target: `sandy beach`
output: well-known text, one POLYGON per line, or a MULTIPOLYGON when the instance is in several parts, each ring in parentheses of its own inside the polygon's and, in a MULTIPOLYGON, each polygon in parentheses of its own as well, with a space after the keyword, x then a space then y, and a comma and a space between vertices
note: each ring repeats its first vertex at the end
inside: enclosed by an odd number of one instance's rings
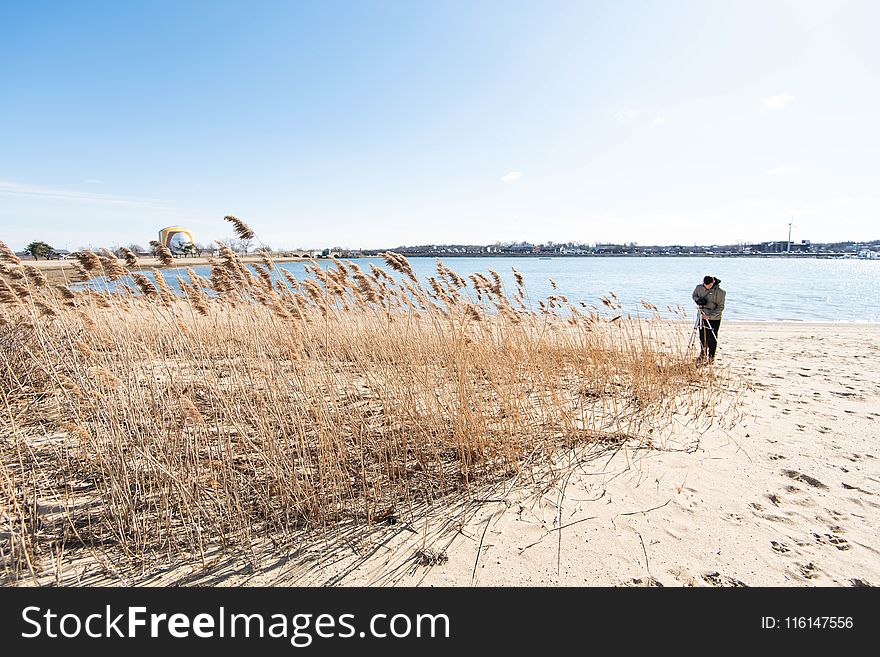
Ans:
MULTIPOLYGON (((209 573, 187 572, 185 579, 191 583, 226 585, 612 586, 854 586, 880 583, 880 464, 875 450, 880 409, 880 331, 878 325, 726 322, 721 331, 718 365, 743 380, 741 417, 732 429, 712 428, 698 438, 696 450, 621 450, 576 469, 565 485, 539 497, 519 490, 482 504, 461 527, 451 532, 436 515, 427 526, 402 523, 398 531, 327 552, 317 548, 311 557, 279 556, 266 560, 266 569, 246 573, 232 564, 219 565, 209 573)), ((154 583, 176 581, 183 573, 164 573, 154 583)))

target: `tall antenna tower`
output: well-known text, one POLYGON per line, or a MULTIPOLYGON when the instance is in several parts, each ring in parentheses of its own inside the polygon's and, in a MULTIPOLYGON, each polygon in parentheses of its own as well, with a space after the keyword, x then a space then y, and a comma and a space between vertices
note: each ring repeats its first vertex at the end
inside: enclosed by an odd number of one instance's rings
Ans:
POLYGON ((790 222, 788 224, 789 229, 788 231, 787 252, 790 252, 791 246, 791 231, 793 224, 794 223, 790 222))

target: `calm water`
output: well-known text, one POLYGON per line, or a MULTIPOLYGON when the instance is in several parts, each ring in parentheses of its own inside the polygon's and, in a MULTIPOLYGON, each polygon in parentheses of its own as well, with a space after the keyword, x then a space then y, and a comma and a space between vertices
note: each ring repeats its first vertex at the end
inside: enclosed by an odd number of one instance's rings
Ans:
MULTIPOLYGON (((581 258, 474 258, 448 258, 444 263, 463 276, 492 269, 500 273, 509 292, 515 290, 512 266, 523 274, 529 296, 533 302, 552 294, 564 294, 573 302, 600 305, 599 297, 613 291, 628 312, 645 314, 640 300, 649 301, 665 312, 667 306, 683 306, 689 314, 696 309, 689 296, 704 275, 710 274, 722 279, 721 287, 728 292, 724 319, 737 320, 863 321, 880 322, 880 261, 847 259, 723 258, 657 258, 603 257, 581 258), (557 282, 558 291, 553 291, 549 282, 551 278, 557 282)), ((413 257, 410 261, 419 278, 435 274, 435 259, 413 257)), ((305 276, 304 263, 280 264, 300 278, 305 276)), ((370 262, 383 266, 383 260, 378 259, 355 259, 366 271, 370 262)), ((175 281, 175 275, 186 276, 183 270, 169 270, 164 272, 170 283, 175 281)), ((195 267, 197 273, 207 276, 209 267, 195 267)), ((330 261, 321 260, 322 266, 331 266, 330 261)))

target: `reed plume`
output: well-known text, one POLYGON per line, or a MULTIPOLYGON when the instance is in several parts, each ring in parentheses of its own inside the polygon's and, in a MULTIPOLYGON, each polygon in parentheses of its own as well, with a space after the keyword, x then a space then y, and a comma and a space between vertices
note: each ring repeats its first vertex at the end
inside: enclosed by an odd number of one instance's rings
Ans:
POLYGON ((67 300, 71 300, 76 298, 76 294, 66 286, 60 285, 54 285, 54 289, 62 298, 67 300))
POLYGON ((20 264, 21 260, 4 241, 0 241, 0 260, 4 261, 11 264, 16 265, 20 264))
POLYGON ((172 253, 168 247, 162 246, 160 245, 156 251, 156 256, 160 262, 162 266, 169 267, 174 265, 174 259, 172 253))
POLYGON ((130 269, 135 269, 139 267, 139 263, 136 254, 128 248, 124 247, 120 247, 120 251, 123 255, 126 265, 130 269))
POLYGON ((0 260, 0 274, 7 276, 14 280, 23 281, 26 277, 20 266, 10 266, 0 260))
POLYGON ((102 264, 100 258, 93 252, 89 249, 74 253, 75 257, 84 270, 90 274, 101 270, 102 264))
POLYGON ((190 281, 193 286, 197 288, 204 288, 206 289, 211 287, 210 282, 201 276, 196 273, 192 268, 188 267, 185 270, 190 281))
POLYGON ((292 290, 296 291, 300 289, 300 285, 298 281, 293 273, 286 269, 282 269, 282 275, 290 286, 292 290))
POLYGON ((78 278, 83 279, 88 279, 91 275, 88 269, 85 268, 79 261, 73 263, 73 268, 76 273, 78 278))
POLYGON ((107 249, 102 249, 99 257, 105 276, 112 281, 116 281, 125 276, 126 272, 120 260, 111 252, 107 249))
POLYGON ((134 273, 133 276, 134 281, 139 290, 146 296, 151 297, 159 297, 159 291, 146 275, 139 273, 134 273))
POLYGON ((18 296, 10 283, 9 283, 4 279, 0 277, 0 303, 11 304, 17 303, 20 301, 18 296))
POLYGON ((156 282, 156 287, 158 290, 160 297, 164 303, 169 304, 176 298, 169 286, 164 276, 160 270, 156 270, 153 272, 156 282))
POLYGON ((204 294, 199 287, 192 286, 182 279, 179 279, 179 284, 184 293, 198 313, 205 316, 209 315, 209 306, 208 301, 204 294))
POLYGON ((255 234, 247 224, 239 218, 232 215, 227 215, 223 219, 233 225, 235 234, 241 239, 246 240, 250 240, 255 238, 255 234))
POLYGON ((269 271, 273 271, 275 269, 275 265, 271 257, 263 250, 259 250, 259 256, 263 264, 269 271))
POLYGON ((45 287, 48 283, 44 274, 37 268, 33 266, 26 266, 25 269, 28 277, 33 284, 38 287, 45 287))
POLYGON ((269 291, 273 291, 272 278, 270 272, 267 267, 261 264, 254 264, 254 269, 255 269, 260 280, 265 288, 269 291))
POLYGON ((409 262, 403 255, 392 252, 386 252, 381 254, 386 263, 394 270, 404 274, 414 282, 418 284, 418 280, 409 262))

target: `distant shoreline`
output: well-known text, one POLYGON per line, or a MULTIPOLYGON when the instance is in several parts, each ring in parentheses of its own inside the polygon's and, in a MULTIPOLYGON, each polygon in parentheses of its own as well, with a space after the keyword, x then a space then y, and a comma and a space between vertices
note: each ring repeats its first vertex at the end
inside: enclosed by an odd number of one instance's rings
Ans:
MULTIPOLYGON (((768 253, 746 254, 715 254, 711 253, 693 254, 635 254, 619 253, 597 254, 557 254, 545 255, 531 253, 527 254, 507 253, 440 253, 414 254, 402 253, 406 258, 480 258, 493 259, 497 258, 540 259, 605 258, 728 258, 831 259, 866 260, 852 254, 836 253, 768 253)), ((45 274, 51 283, 72 283, 84 281, 74 267, 75 259, 53 260, 22 260, 23 264, 36 267, 45 274)), ((137 270, 170 269, 187 267, 210 266, 213 256, 201 256, 197 257, 176 258, 173 265, 165 266, 155 257, 139 257, 137 270)), ((312 259, 298 256, 272 256, 272 260, 277 263, 296 262, 307 262, 312 259)), ((372 258, 382 258, 380 252, 353 256, 337 256, 343 259, 372 258)), ((242 261, 246 263, 258 263, 263 261, 261 255, 241 256, 242 261)), ((327 259, 325 255, 314 259, 327 259)))
MULTIPOLYGON (((490 258, 503 257, 548 259, 555 258, 601 258, 612 257, 635 258, 697 258, 701 257, 718 258, 792 258, 803 259, 807 258, 822 259, 846 259, 861 260, 867 258, 859 258, 856 254, 841 252, 819 253, 754 253, 750 254, 706 253, 597 253, 575 254, 550 254, 530 253, 526 254, 510 253, 409 253, 403 252, 402 255, 408 258, 423 257, 435 257, 446 258, 457 257, 490 258)), ((358 258, 373 257, 382 257, 379 255, 359 255, 358 258)))

